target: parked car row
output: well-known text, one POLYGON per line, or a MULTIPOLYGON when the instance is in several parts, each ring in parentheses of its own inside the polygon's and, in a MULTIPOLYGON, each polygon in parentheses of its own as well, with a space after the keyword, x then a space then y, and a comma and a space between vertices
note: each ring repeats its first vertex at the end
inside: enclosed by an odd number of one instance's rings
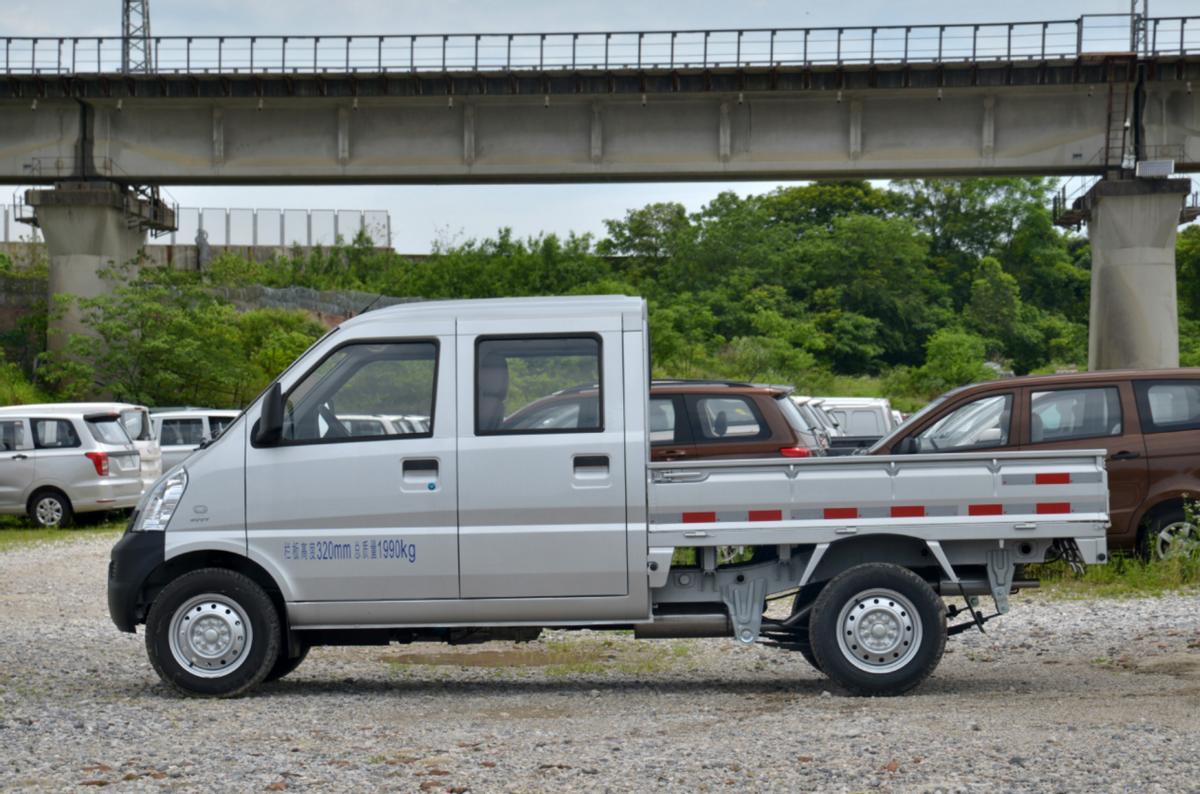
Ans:
POLYGON ((20 405, 0 408, 0 514, 28 515, 39 527, 66 526, 77 516, 133 508, 141 494, 169 470, 192 454, 202 443, 215 437, 238 415, 239 411, 186 408, 151 411, 144 406, 107 402, 20 405))
POLYGON ((75 515, 133 508, 145 489, 161 475, 162 459, 145 409, 121 404, 77 403, 0 407, 0 514, 27 514, 40 527, 69 525, 75 515))

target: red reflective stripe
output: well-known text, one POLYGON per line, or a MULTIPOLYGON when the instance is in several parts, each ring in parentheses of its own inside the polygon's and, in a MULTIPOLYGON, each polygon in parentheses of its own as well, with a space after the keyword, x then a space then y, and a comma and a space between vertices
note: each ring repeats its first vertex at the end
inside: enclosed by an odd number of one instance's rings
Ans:
POLYGON ((849 519, 854 519, 858 518, 858 508, 826 508, 824 511, 824 520, 849 519))
POLYGON ((996 504, 988 505, 969 505, 969 516, 975 516, 1002 515, 1002 505, 996 504))
POLYGON ((899 518, 910 517, 924 517, 926 509, 922 506, 893 506, 891 509, 891 517, 899 518))
POLYGON ((1071 478, 1069 473, 1039 473, 1035 475, 1035 483, 1038 485, 1061 484, 1070 484, 1071 478))
POLYGON ((1037 514, 1044 514, 1067 513, 1071 513, 1070 502, 1066 503, 1037 503, 1036 508, 1037 514))
POLYGON ((717 520, 715 512, 686 512, 682 514, 682 523, 713 523, 717 520))
POLYGON ((762 521, 782 521, 782 510, 751 510, 749 513, 749 521, 753 522, 762 521))

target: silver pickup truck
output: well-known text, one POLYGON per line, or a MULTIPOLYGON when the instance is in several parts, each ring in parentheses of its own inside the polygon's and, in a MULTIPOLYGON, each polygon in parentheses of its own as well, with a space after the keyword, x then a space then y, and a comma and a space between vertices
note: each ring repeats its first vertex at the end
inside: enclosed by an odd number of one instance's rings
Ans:
MULTIPOLYGON (((948 636, 989 619, 979 607, 980 596, 994 600, 997 615, 1008 611, 1010 593, 1028 586, 1021 566, 1058 558, 1076 565, 1105 563, 1108 496, 1103 453, 1079 452, 649 463, 649 346, 646 303, 638 298, 606 296, 417 303, 380 310, 349 320, 314 344, 216 440, 164 475, 143 497, 110 560, 108 596, 111 619, 125 632, 144 622, 148 657, 164 681, 185 693, 228 697, 292 672, 313 646, 535 639, 543 628, 632 629, 639 638, 728 636, 743 644, 768 642, 796 651, 852 693, 884 696, 910 690, 936 669, 948 636), (430 419, 398 435, 356 435, 350 414, 419 415, 430 419), (787 617, 765 617, 769 600, 790 599, 787 617), (946 606, 948 596, 963 596, 971 607, 946 606)), ((717 438, 747 431, 748 423, 719 409, 702 430, 717 438)))

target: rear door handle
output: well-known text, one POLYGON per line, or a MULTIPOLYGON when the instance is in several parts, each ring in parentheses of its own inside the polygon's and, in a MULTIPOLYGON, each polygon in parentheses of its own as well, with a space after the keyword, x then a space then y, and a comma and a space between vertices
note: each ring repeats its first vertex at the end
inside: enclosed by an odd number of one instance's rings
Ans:
POLYGON ((689 452, 686 450, 677 450, 665 450, 660 453, 664 457, 679 457, 686 456, 689 452))
POLYGON ((28 456, 24 454, 13 455, 12 458, 14 460, 24 460, 28 458, 28 456))
POLYGON ((605 455, 594 455, 592 456, 578 456, 574 458, 574 467, 577 471, 582 468, 601 468, 608 469, 609 465, 609 456, 605 455))
POLYGON ((1134 459, 1140 457, 1140 453, 1134 452, 1123 451, 1112 455, 1110 459, 1115 460, 1134 459))

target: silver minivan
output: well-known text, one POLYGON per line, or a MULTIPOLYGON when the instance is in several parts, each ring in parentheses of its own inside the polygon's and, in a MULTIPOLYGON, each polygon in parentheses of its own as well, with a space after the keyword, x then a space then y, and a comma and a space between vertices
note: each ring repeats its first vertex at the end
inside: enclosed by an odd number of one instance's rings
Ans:
POLYGON ((129 438, 116 411, 93 414, 6 409, 0 417, 0 514, 27 515, 40 527, 66 526, 76 514, 125 509, 135 506, 143 490, 140 455, 129 438))
POLYGON ((15 406, 0 408, 0 418, 35 410, 46 413, 58 413, 62 412, 88 414, 115 413, 140 456, 143 488, 148 488, 160 477, 165 469, 159 444, 151 422, 149 410, 145 406, 115 402, 78 402, 74 403, 55 403, 15 406))
POLYGON ((162 470, 168 471, 194 453, 204 441, 215 439, 241 412, 237 410, 193 408, 155 410, 150 413, 156 437, 162 451, 162 470))

